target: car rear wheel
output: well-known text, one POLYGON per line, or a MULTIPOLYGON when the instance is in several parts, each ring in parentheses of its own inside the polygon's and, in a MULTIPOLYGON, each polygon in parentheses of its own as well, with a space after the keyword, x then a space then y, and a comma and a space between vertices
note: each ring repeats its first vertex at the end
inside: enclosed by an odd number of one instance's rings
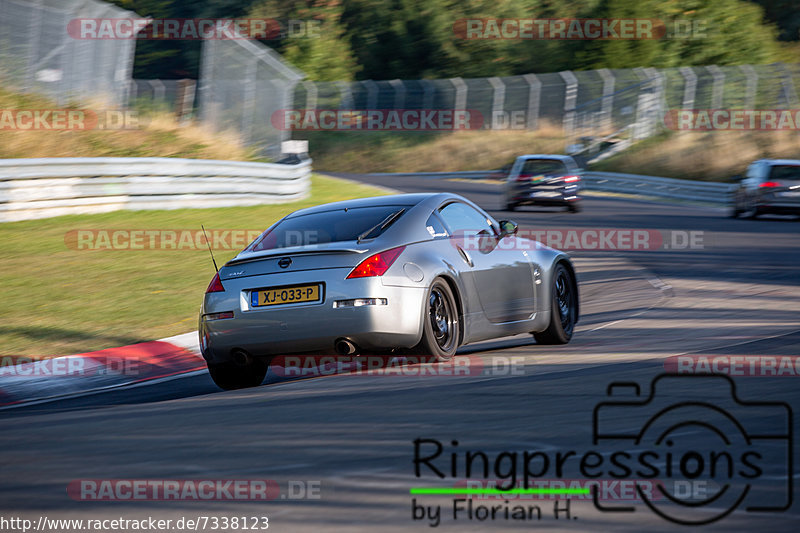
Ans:
POLYGON ((570 341, 574 331, 577 311, 577 291, 572 278, 563 264, 557 264, 553 276, 551 314, 549 326, 545 331, 533 333, 535 339, 538 344, 565 344, 570 341))
POLYGON ((426 313, 424 318, 422 339, 414 351, 421 355, 432 355, 441 362, 450 360, 455 354, 459 344, 460 336, 460 323, 458 311, 453 293, 447 283, 442 278, 436 278, 428 291, 425 309, 426 313))
POLYGON ((233 363, 227 363, 208 366, 209 374, 216 385, 225 390, 233 390, 259 386, 263 381, 266 375, 268 368, 268 364, 257 359, 246 365, 237 365, 233 363))
POLYGON ((516 210, 517 206, 517 204, 512 202, 507 202, 505 208, 506 211, 510 211, 512 212, 516 210))
POLYGON ((569 212, 573 213, 577 213, 581 211, 581 206, 577 203, 570 203, 567 208, 569 212))

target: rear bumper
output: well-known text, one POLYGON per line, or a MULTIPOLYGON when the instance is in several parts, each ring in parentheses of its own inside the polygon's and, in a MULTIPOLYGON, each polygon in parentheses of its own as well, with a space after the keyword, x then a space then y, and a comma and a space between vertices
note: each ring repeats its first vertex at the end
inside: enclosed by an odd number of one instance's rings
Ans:
POLYGON ((762 213, 783 214, 793 214, 800 215, 800 203, 794 202, 767 202, 763 203, 759 203, 757 206, 758 211, 762 213))
POLYGON ((206 294, 199 322, 201 352, 208 363, 215 364, 229 361, 233 350, 242 350, 259 357, 291 353, 333 351, 336 340, 344 337, 364 349, 409 348, 417 344, 422 336, 422 317, 425 288, 389 287, 383 285, 380 278, 344 279, 349 269, 330 269, 324 279, 319 279, 319 272, 305 280, 280 274, 270 275, 268 281, 240 279, 226 287, 226 292, 206 294), (324 282, 324 296, 321 302, 305 304, 288 304, 262 308, 250 308, 248 295, 251 288, 310 282, 324 282), (334 307, 334 302, 355 298, 382 299, 381 305, 365 305, 357 307, 334 307), (234 317, 230 319, 209 320, 206 314, 233 311, 234 317))
POLYGON ((580 201, 580 197, 576 193, 564 194, 560 194, 557 196, 538 196, 533 193, 517 193, 512 196, 512 201, 519 205, 567 206, 576 203, 580 201))

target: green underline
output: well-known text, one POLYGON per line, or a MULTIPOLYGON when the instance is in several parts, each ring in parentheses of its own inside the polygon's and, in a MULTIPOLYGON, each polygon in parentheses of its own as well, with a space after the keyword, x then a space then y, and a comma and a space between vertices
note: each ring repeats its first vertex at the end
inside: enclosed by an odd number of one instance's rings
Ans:
POLYGON ((559 494, 570 495, 574 494, 579 495, 587 495, 591 492, 589 488, 539 488, 502 490, 494 488, 481 489, 438 487, 415 487, 410 489, 410 494, 415 495, 449 495, 456 494, 479 495, 509 495, 538 494, 548 495, 559 494))

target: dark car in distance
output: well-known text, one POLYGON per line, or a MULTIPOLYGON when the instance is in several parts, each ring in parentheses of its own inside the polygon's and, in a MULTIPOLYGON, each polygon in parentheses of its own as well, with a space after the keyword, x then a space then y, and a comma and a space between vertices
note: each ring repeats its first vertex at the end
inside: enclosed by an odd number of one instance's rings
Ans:
POLYGON ((571 156, 531 154, 517 157, 508 169, 503 186, 503 201, 505 210, 512 211, 523 205, 531 205, 565 207, 571 212, 577 212, 581 210, 580 192, 582 170, 571 156))

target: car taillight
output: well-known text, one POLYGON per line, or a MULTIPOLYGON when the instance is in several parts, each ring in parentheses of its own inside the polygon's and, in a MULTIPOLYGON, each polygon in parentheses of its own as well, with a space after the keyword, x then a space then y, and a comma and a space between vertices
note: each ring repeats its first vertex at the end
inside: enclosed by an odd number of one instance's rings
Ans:
POLYGON ((580 177, 578 176, 565 176, 564 179, 565 182, 568 183, 576 182, 580 181, 580 177))
POLYGON ((390 249, 373 255, 367 258, 354 268, 347 277, 347 279, 357 278, 382 276, 390 267, 405 248, 405 246, 390 249))
POLYGON ((517 182, 526 182, 531 180, 531 175, 519 175, 516 179, 517 182))
POLYGON ((224 292, 224 288, 220 280, 219 274, 217 272, 209 284, 206 293, 220 292, 224 292))
POLYGON ((780 187, 780 184, 776 182, 771 181, 767 181, 767 182, 762 183, 758 186, 762 188, 767 188, 780 187))

